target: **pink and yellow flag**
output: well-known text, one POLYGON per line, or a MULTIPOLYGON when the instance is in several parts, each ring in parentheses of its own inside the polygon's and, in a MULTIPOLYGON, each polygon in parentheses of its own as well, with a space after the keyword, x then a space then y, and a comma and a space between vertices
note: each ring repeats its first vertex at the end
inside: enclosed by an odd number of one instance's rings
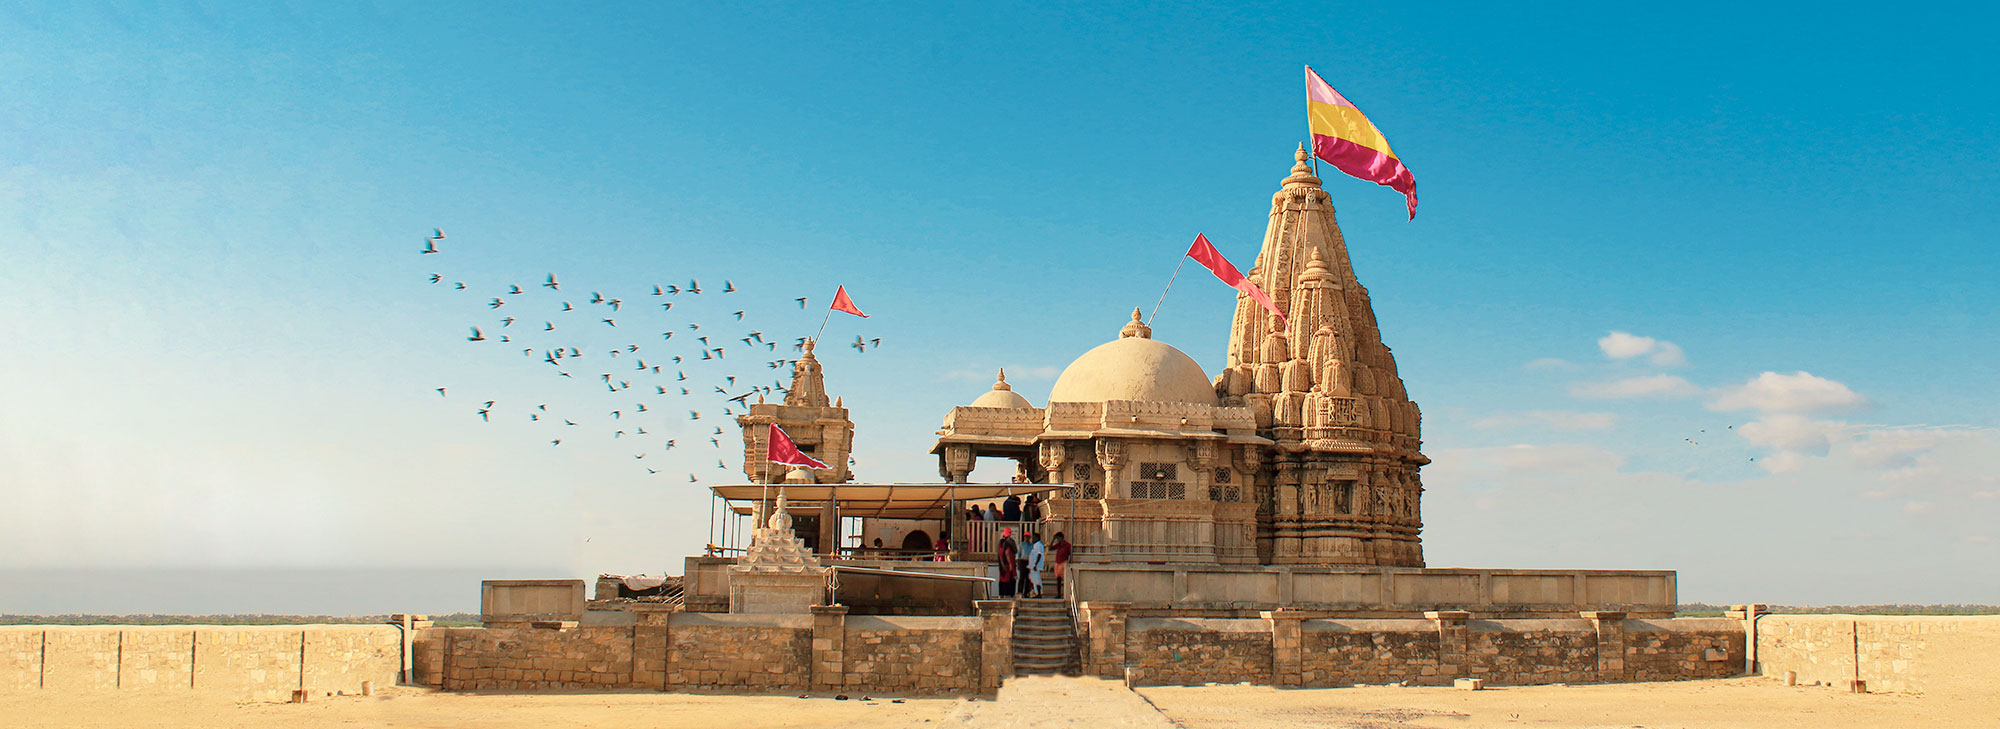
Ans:
POLYGON ((1417 201, 1413 176, 1391 149, 1382 133, 1350 102, 1333 89, 1308 66, 1306 70, 1309 122, 1315 156, 1351 176, 1395 189, 1405 195, 1410 216, 1413 220, 1417 201))

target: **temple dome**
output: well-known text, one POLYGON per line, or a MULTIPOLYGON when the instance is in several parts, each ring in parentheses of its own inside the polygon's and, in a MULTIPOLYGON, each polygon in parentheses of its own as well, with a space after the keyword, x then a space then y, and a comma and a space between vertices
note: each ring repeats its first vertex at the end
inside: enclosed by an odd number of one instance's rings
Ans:
POLYGON ((1150 328, 1140 320, 1139 312, 1135 309, 1132 321, 1124 326, 1120 338, 1091 349, 1072 362, 1056 380, 1049 397, 1050 402, 1099 402, 1116 400, 1193 403, 1214 406, 1218 402, 1211 381, 1193 359, 1178 349, 1150 338, 1150 328))
POLYGON ((1013 408, 1032 409, 1032 404, 1026 399, 1020 395, 1011 391, 1011 387, 1005 380, 1004 370, 1000 370, 992 390, 985 393, 970 403, 970 407, 991 408, 1013 408))

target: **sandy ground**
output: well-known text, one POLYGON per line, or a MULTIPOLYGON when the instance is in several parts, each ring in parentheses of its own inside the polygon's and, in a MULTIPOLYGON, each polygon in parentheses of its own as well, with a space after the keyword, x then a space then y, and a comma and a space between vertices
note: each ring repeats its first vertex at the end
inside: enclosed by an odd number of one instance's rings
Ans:
POLYGON ((1340 727, 1355 729, 1469 729, 1477 727, 1593 728, 1813 729, 2000 728, 2000 695, 1950 697, 1889 694, 1849 695, 1822 688, 1786 688, 1766 679, 1596 686, 1503 688, 1472 692, 1441 688, 1364 688, 1285 690, 1251 686, 1163 687, 1130 692, 1117 683, 1098 680, 1032 677, 1009 681, 998 700, 908 699, 898 704, 885 696, 849 699, 654 693, 448 693, 398 687, 374 696, 319 697, 306 704, 240 702, 205 694, 24 694, 0 696, 0 727, 73 727, 195 729, 246 727, 417 727, 441 729, 483 727, 711 727, 757 729, 769 727, 946 728, 1198 729, 1340 727))

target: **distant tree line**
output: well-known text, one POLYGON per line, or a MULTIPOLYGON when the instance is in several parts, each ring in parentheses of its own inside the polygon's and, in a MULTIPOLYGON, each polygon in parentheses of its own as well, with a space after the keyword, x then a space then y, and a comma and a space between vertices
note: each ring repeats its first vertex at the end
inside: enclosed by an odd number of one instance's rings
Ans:
MULTIPOLYGON (((1991 615, 2000 614, 2000 605, 1964 604, 1907 604, 1802 606, 1771 604, 1766 606, 1768 611, 1775 614, 1841 614, 1864 615, 1991 615)), ((1681 617, 1722 617, 1729 606, 1700 603, 1685 603, 1678 606, 1677 615, 1681 617)))
MULTIPOLYGON (((391 622, 388 614, 356 616, 244 614, 175 615, 153 614, 103 615, 68 614, 58 615, 22 615, 0 614, 0 625, 288 625, 311 624, 378 624, 391 622)), ((437 626, 450 627, 476 626, 480 624, 479 615, 473 613, 431 614, 437 626)))

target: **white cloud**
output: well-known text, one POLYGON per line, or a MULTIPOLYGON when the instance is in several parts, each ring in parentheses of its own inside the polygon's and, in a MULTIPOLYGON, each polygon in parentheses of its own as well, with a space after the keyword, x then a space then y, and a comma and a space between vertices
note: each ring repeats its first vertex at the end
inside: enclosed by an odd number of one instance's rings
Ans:
POLYGON ((1935 504, 1925 501, 1911 501, 1905 503, 1902 508, 1905 513, 1917 514, 1928 513, 1934 510, 1935 504))
POLYGON ((1813 420, 1800 415, 1773 415, 1761 420, 1745 424, 1736 428, 1735 432, 1749 442, 1778 451, 1823 457, 1829 453, 1834 435, 1841 430, 1840 424, 1813 420))
POLYGON ((1801 371, 1788 375, 1767 371, 1741 385, 1724 389, 1708 406, 1711 410, 1722 411, 1754 410, 1766 413, 1793 413, 1820 414, 1847 411, 1866 405, 1867 401, 1844 384, 1801 371))
POLYGON ((1471 424, 1476 428, 1489 429, 1523 427, 1544 427, 1562 430, 1601 430, 1613 427, 1618 420, 1614 413, 1561 411, 1527 411, 1525 412, 1499 414, 1480 419, 1471 424))
POLYGON ((1523 369, 1534 371, 1572 371, 1578 369, 1577 365, 1560 358, 1546 357, 1533 360, 1523 365, 1523 369))
POLYGON ((1600 350, 1608 357, 1619 360, 1624 360, 1646 355, 1651 363, 1658 366, 1678 366, 1686 364, 1685 352, 1676 344, 1651 337, 1642 336, 1620 331, 1613 331, 1597 341, 1600 350))
POLYGON ((1652 364, 1665 367, 1686 365, 1687 361, 1684 352, 1677 344, 1662 341, 1656 351, 1650 355, 1649 360, 1652 364))
POLYGON ((1597 343, 1606 356, 1615 359, 1628 359, 1650 353, 1658 343, 1654 338, 1634 335, 1626 332, 1612 331, 1606 336, 1599 339, 1597 343))
POLYGON ((1701 389, 1684 378, 1675 375, 1658 374, 1632 377, 1602 382, 1586 382, 1572 383, 1569 389, 1571 396, 1595 399, 1664 398, 1695 396, 1701 389))

